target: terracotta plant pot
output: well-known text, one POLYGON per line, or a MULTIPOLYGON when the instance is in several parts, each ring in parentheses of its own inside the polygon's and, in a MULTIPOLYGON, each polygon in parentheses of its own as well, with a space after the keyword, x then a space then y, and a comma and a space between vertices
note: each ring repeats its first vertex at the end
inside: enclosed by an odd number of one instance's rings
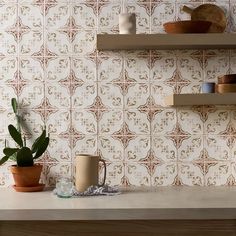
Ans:
POLYGON ((42 169, 42 165, 37 165, 35 164, 34 166, 24 167, 19 167, 15 165, 11 166, 11 172, 12 172, 16 187, 32 187, 39 186, 40 174, 41 176, 42 169))

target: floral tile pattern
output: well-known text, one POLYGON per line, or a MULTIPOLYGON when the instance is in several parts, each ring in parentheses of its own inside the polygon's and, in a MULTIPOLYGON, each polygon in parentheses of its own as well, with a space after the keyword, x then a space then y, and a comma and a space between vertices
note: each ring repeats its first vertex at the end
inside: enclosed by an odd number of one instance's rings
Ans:
MULTIPOLYGON (((171 108, 165 106, 164 97, 173 93, 200 93, 203 82, 215 82, 220 75, 236 72, 236 50, 176 50, 96 51, 96 33, 118 33, 119 14, 124 11, 137 13, 137 33, 164 33, 163 24, 169 21, 190 19, 189 15, 182 10, 184 5, 194 8, 205 2, 215 3, 225 11, 228 21, 226 32, 236 33, 236 2, 231 0, 217 1, 187 0, 62 0, 58 1, 44 0, 0 0, 0 146, 3 147, 6 139, 8 144, 12 143, 7 130, 7 124, 16 122, 10 107, 10 99, 15 96, 20 102, 27 141, 31 144, 31 139, 38 135, 46 125, 51 138, 48 150, 38 161, 44 165, 42 181, 49 186, 55 185, 56 178, 61 175, 72 176, 74 172, 73 164, 76 156, 81 153, 88 153, 101 156, 107 163, 107 183, 112 185, 131 186, 209 186, 236 185, 236 117, 235 106, 202 106, 171 108)), ((9 169, 10 162, 0 167, 0 187, 9 187, 13 182, 9 169)), ((101 167, 101 176, 104 171, 101 167)))

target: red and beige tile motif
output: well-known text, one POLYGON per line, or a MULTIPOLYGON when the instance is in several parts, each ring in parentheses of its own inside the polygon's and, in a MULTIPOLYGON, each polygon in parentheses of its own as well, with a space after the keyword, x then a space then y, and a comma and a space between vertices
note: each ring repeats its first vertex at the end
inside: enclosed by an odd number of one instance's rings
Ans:
POLYGON ((130 131, 130 130, 127 124, 125 123, 123 123, 122 128, 118 131, 114 132, 112 135, 113 138, 119 140, 123 145, 125 149, 128 145, 130 141, 131 140, 135 138, 136 134, 130 131))

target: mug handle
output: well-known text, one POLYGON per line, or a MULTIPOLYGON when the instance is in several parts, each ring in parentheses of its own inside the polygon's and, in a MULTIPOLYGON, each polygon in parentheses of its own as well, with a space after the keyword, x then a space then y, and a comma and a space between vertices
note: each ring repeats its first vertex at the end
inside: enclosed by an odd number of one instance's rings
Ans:
POLYGON ((101 159, 99 159, 99 162, 102 162, 104 167, 104 176, 102 184, 98 184, 99 187, 104 186, 106 178, 106 165, 105 160, 101 159))

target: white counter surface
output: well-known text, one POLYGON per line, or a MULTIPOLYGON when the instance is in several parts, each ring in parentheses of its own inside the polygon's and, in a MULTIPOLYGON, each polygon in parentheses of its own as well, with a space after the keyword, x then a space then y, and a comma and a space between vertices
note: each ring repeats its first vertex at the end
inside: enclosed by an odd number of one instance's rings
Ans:
POLYGON ((134 189, 124 190, 121 195, 113 196, 103 196, 63 199, 57 197, 50 191, 46 191, 34 193, 19 193, 10 188, 0 189, 0 220, 128 220, 132 219, 136 220, 185 219, 236 219, 236 187, 217 187, 213 188, 205 187, 162 187, 153 189, 134 189))

